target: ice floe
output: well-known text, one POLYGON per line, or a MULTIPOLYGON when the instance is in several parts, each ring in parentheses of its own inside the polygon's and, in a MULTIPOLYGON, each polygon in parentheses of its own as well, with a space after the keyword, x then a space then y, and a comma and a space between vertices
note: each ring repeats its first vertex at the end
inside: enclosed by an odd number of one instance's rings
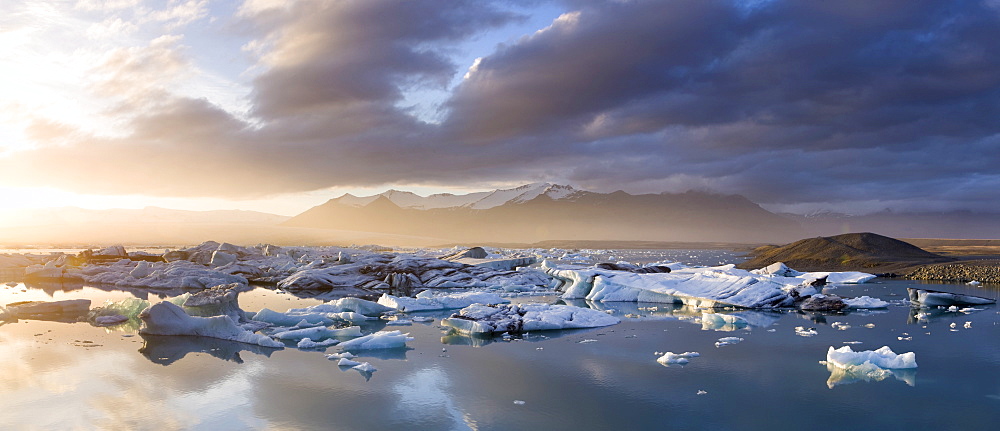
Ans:
POLYGON ((620 322, 618 318, 597 310, 566 305, 533 304, 506 304, 494 305, 474 304, 464 308, 450 317, 442 320, 442 324, 463 333, 470 334, 521 333, 529 331, 588 328, 614 325, 620 322))

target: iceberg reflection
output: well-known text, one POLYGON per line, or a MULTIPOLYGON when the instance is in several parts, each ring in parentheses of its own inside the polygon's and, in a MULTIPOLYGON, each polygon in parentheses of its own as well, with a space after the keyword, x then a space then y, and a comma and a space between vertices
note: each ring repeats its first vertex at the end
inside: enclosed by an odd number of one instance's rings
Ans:
POLYGON ((268 357, 275 351, 279 349, 215 338, 197 336, 159 335, 140 334, 144 341, 143 347, 139 349, 139 353, 155 364, 169 365, 183 358, 189 353, 206 353, 217 358, 238 363, 244 363, 239 353, 246 351, 268 357))

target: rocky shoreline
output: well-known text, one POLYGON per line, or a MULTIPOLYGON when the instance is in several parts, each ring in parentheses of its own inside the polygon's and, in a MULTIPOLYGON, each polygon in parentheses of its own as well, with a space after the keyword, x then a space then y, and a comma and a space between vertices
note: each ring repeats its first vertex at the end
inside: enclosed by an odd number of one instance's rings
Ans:
POLYGON ((927 265, 918 267, 904 277, 917 280, 934 280, 960 282, 978 281, 985 283, 1000 283, 1000 260, 978 260, 959 262, 927 265))

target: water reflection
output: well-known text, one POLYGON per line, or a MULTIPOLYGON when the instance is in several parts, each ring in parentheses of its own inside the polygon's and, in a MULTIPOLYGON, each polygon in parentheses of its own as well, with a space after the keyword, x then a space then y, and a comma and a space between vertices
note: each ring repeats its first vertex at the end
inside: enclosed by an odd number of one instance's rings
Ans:
POLYGON ((247 344, 234 341, 198 336, 168 336, 140 334, 145 343, 138 351, 151 362, 162 365, 169 365, 183 358, 189 353, 207 353, 212 356, 223 360, 238 363, 244 363, 239 353, 246 351, 267 357, 279 349, 247 344))
POLYGON ((870 363, 842 368, 830 363, 826 363, 827 370, 831 373, 826 385, 832 390, 835 386, 864 382, 881 381, 893 376, 897 380, 905 383, 909 386, 915 386, 917 369, 913 368, 907 369, 887 369, 881 368, 870 363))
POLYGON ((448 374, 438 367, 419 369, 392 387, 392 391, 399 397, 399 403, 393 413, 398 417, 409 422, 420 423, 437 423, 441 426, 436 429, 463 430, 473 430, 478 429, 476 422, 456 404, 455 393, 448 378, 448 374))
POLYGON ((996 307, 996 305, 978 305, 973 307, 965 307, 952 310, 940 307, 930 308, 922 308, 918 306, 911 306, 907 316, 907 324, 923 324, 931 322, 938 322, 959 321, 968 318, 968 315, 985 311, 996 307))

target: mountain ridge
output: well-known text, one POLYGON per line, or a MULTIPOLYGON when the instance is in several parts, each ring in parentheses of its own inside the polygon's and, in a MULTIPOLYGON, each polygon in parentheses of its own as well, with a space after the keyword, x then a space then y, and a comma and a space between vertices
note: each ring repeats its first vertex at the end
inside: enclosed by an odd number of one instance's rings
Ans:
POLYGON ((549 183, 534 183, 515 188, 460 195, 447 195, 452 206, 440 206, 441 201, 415 200, 412 195, 386 192, 363 199, 341 196, 304 212, 285 222, 286 226, 334 228, 349 226, 359 230, 410 235, 418 234, 462 241, 534 242, 545 240, 643 240, 763 242, 801 237, 801 229, 793 222, 767 211, 743 196, 695 192, 633 195, 620 190, 610 193, 591 192, 549 183))

